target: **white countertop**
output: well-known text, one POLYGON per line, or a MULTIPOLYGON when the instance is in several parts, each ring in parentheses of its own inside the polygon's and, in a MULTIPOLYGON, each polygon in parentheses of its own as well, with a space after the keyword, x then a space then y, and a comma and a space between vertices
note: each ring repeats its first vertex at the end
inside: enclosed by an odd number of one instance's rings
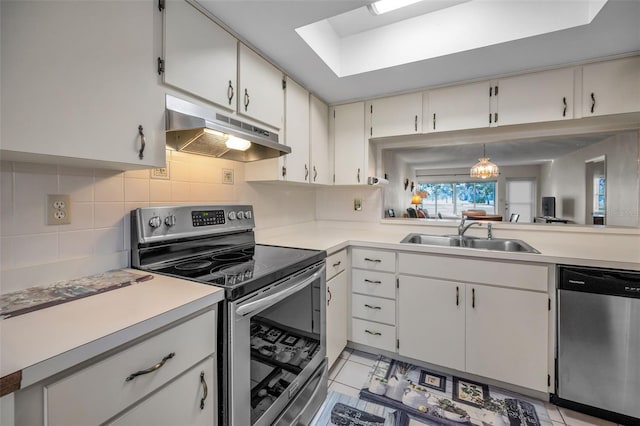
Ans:
POLYGON ((190 281, 153 274, 153 279, 25 314, 0 321, 0 378, 22 370, 21 389, 54 374, 162 327, 223 300, 224 290, 216 287, 194 283, 190 281))
MULTIPOLYGON (((511 238, 523 240, 538 250, 540 254, 513 252, 506 252, 454 247, 446 247, 399 243, 409 233, 420 233, 440 235, 457 234, 457 222, 434 224, 427 226, 406 220, 390 220, 379 223, 345 222, 341 221, 319 221, 255 231, 257 243, 325 250, 330 254, 348 246, 364 245, 377 248, 469 257, 553 264, 566 264, 636 270, 640 270, 640 230, 635 229, 613 228, 601 229, 568 226, 560 227, 538 225, 513 227, 508 224, 493 224, 494 238, 511 238)), ((470 228, 466 235, 486 237, 486 223, 481 226, 470 228)))

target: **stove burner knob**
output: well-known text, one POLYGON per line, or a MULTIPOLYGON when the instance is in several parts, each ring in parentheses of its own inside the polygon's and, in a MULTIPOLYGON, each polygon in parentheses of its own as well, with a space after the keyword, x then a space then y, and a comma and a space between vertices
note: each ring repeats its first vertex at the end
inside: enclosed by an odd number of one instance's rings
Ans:
POLYGON ((164 223, 169 227, 171 227, 175 225, 176 223, 176 219, 175 215, 170 215, 165 218, 164 223))
POLYGON ((245 218, 247 219, 251 219, 252 217, 252 212, 250 211, 246 211, 244 214, 245 218))
POLYGON ((236 213, 234 211, 230 211, 228 214, 228 219, 231 220, 236 220, 236 213))
POLYGON ((158 216, 154 216, 149 219, 149 226, 151 226, 153 228, 158 228, 162 223, 162 221, 160 217, 158 216))
POLYGON ((245 218, 244 212, 240 211, 238 211, 237 213, 237 217, 240 221, 241 220, 245 218))

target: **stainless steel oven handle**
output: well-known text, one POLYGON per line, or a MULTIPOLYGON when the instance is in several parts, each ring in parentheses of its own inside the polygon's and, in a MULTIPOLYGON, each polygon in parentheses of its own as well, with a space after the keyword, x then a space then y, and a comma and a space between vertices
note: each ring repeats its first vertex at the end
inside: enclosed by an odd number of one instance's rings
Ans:
POLYGON ((292 283, 287 284, 281 291, 238 307, 234 313, 238 316, 244 316, 255 311, 274 304, 284 299, 308 285, 320 277, 320 276, 325 269, 324 265, 314 271, 312 275, 307 278, 302 278, 302 282, 298 280, 292 283))

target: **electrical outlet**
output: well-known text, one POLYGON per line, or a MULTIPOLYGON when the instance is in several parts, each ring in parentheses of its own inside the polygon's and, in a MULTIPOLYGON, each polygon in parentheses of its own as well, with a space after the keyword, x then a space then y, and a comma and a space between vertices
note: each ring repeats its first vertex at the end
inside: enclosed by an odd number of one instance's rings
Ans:
POLYGON ((49 194, 47 197, 47 225, 56 225, 71 224, 71 206, 70 195, 66 194, 49 194))
POLYGON ((169 171, 169 167, 168 162, 166 167, 156 168, 152 168, 151 171, 151 179, 162 179, 166 180, 170 179, 169 171))
POLYGON ((354 210, 357 211, 362 211, 362 200, 358 198, 357 198, 355 199, 354 200, 354 210))

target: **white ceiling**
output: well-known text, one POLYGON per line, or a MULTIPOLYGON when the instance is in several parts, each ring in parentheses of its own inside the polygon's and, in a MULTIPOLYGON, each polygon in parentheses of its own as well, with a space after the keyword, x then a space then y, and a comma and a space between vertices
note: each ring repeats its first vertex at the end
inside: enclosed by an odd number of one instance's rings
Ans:
MULTIPOLYGON (((359 8, 371 2, 366 0, 199 0, 198 2, 220 20, 233 32, 255 48, 289 75, 325 101, 333 104, 442 85, 576 63, 633 52, 640 52, 640 0, 609 0, 591 24, 551 33, 384 69, 340 78, 315 54, 296 32, 296 28, 359 8)), ((335 21, 331 24, 342 32, 349 32, 345 25, 335 21)), ((491 22, 486 22, 487 28, 491 29, 491 22)))

